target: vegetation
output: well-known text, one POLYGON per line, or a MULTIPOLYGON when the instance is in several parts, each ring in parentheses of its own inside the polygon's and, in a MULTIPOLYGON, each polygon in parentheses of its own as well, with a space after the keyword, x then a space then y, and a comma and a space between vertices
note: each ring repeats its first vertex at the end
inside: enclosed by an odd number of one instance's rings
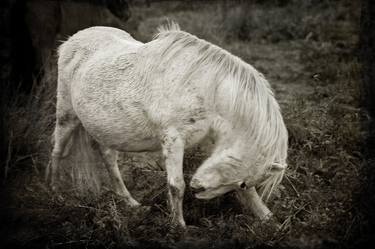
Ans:
MULTIPOLYGON (((157 154, 124 154, 119 162, 128 172, 123 172, 128 186, 136 199, 151 207, 149 211, 130 211, 122 204, 121 200, 106 188, 99 198, 80 197, 71 189, 53 193, 44 184, 44 171, 48 163, 51 148, 50 137, 54 124, 54 111, 56 80, 55 71, 35 84, 31 96, 20 96, 11 101, 5 117, 11 134, 8 157, 5 168, 7 174, 1 207, 3 219, 9 226, 0 233, 8 235, 8 243, 18 245, 45 245, 46 241, 50 248, 93 246, 110 248, 123 247, 152 246, 172 247, 176 245, 186 248, 193 244, 199 247, 222 246, 244 248, 263 244, 294 247, 319 247, 344 245, 349 246, 354 236, 354 230, 362 226, 363 218, 357 209, 357 200, 363 183, 361 146, 362 136, 360 121, 360 65, 356 58, 359 23, 359 5, 354 1, 312 0, 304 1, 291 0, 287 1, 254 1, 250 3, 230 1, 206 1, 189 3, 177 2, 152 3, 150 7, 143 5, 132 5, 132 17, 127 24, 128 30, 136 39, 149 42, 158 25, 167 18, 176 20, 183 29, 226 49, 254 66, 268 78, 279 101, 290 134, 289 167, 280 188, 268 203, 282 226, 280 230, 275 230, 272 225, 262 223, 241 208, 233 193, 208 201, 195 200, 188 187, 184 202, 185 219, 190 226, 186 233, 178 233, 170 229, 166 199, 166 183, 161 161, 157 154)), ((186 181, 206 156, 203 149, 196 148, 185 155, 186 181)))

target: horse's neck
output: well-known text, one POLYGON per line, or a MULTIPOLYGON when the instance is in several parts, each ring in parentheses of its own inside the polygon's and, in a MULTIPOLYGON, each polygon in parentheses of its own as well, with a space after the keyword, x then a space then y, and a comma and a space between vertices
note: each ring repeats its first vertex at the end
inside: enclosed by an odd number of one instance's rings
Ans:
POLYGON ((237 141, 239 136, 239 131, 234 130, 233 126, 232 125, 228 120, 217 114, 218 115, 214 115, 214 116, 211 127, 212 131, 212 137, 215 141, 216 147, 218 149, 223 146, 226 146, 227 148, 231 147, 235 147, 238 143, 237 141))
MULTIPOLYGON (((220 79, 211 77, 207 77, 204 83, 207 83, 201 89, 205 92, 205 97, 208 105, 212 107, 214 112, 221 117, 220 123, 228 128, 233 129, 235 118, 235 114, 232 112, 228 112, 228 106, 232 104, 231 99, 232 90, 230 84, 231 83, 229 79, 220 79)), ((219 128, 222 129, 224 128, 219 128)))

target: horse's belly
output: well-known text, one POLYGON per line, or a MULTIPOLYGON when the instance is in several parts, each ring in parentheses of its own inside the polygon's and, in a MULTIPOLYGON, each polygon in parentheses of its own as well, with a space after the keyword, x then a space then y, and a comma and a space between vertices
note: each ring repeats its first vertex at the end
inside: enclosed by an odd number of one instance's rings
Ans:
MULTIPOLYGON (((86 130, 96 141, 105 146, 123 152, 135 152, 156 151, 161 150, 161 141, 158 133, 154 126, 145 119, 133 118, 129 116, 128 118, 122 120, 118 119, 118 114, 111 118, 107 114, 105 117, 101 115, 96 116, 96 118, 90 117, 88 120, 80 115, 81 121, 86 130)), ((182 133, 185 141, 185 147, 188 148, 193 146, 202 140, 207 135, 209 128, 209 122, 205 121, 200 121, 193 125, 188 125, 180 127, 182 133)))
MULTIPOLYGON (((160 149, 160 143, 154 127, 144 114, 139 106, 130 104, 122 105, 119 103, 112 103, 108 105, 101 102, 99 97, 95 96, 97 98, 88 98, 82 95, 78 98, 73 99, 74 108, 82 124, 87 132, 99 143, 107 147, 122 151, 154 151, 160 149)), ((110 99, 116 99, 114 96, 110 99)))
MULTIPOLYGON (((90 135, 94 137, 99 143, 116 150, 124 152, 134 152, 157 151, 162 149, 161 145, 161 141, 155 130, 154 131, 151 125, 150 127, 140 124, 136 125, 133 121, 128 120, 127 122, 132 124, 131 126, 127 125, 126 127, 118 127, 115 129, 108 128, 110 127, 114 128, 113 124, 117 122, 111 122, 111 126, 109 123, 103 127, 97 125, 91 124, 86 129, 90 135)), ((203 124, 192 127, 180 127, 184 132, 185 147, 188 148, 194 146, 206 136, 208 132, 208 125, 203 124)), ((102 123, 104 122, 98 122, 96 124, 102 123)))
POLYGON ((160 149, 161 145, 160 141, 156 135, 152 132, 151 128, 139 125, 128 125, 134 122, 127 120, 128 124, 121 127, 114 127, 115 122, 110 124, 104 122, 100 122, 101 125, 97 125, 100 123, 86 125, 84 121, 82 122, 86 130, 96 141, 105 146, 119 151, 129 152, 155 151, 160 149))
POLYGON ((116 150, 124 152, 137 152, 156 151, 161 150, 161 144, 159 139, 155 137, 145 137, 141 139, 136 139, 124 141, 123 143, 110 145, 109 147, 116 150))

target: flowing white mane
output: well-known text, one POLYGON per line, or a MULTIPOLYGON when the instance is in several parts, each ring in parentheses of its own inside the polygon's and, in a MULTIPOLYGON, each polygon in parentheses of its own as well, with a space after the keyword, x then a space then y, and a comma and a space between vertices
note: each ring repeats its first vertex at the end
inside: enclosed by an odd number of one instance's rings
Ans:
MULTIPOLYGON (((271 165, 277 165, 278 168, 286 167, 288 135, 283 119, 281 115, 279 106, 274 96, 269 84, 262 74, 253 67, 234 55, 219 47, 186 32, 180 30, 179 25, 173 22, 167 24, 158 28, 159 33, 153 39, 164 40, 159 63, 168 66, 179 53, 187 48, 194 48, 198 52, 194 59, 185 61, 188 69, 185 73, 184 80, 186 83, 200 70, 204 69, 212 78, 209 83, 211 88, 208 92, 215 95, 218 85, 225 84, 228 94, 220 97, 220 102, 224 103, 224 114, 232 121, 234 126, 245 131, 250 144, 252 145, 249 152, 254 158, 254 166, 261 168, 271 167, 271 165)), ((281 181, 284 170, 280 170, 278 174, 273 174, 260 184, 261 192, 269 196, 275 186, 281 181)))

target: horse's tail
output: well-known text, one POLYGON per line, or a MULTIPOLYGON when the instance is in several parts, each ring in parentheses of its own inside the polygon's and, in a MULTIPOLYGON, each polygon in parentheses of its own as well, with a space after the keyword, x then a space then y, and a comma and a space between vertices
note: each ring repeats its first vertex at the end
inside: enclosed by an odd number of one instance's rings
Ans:
POLYGON ((100 193, 101 181, 100 175, 102 161, 99 157, 98 152, 94 148, 98 149, 98 145, 95 141, 84 129, 81 124, 77 129, 75 134, 76 138, 76 144, 72 145, 76 147, 74 158, 73 173, 73 183, 77 188, 80 193, 90 192, 96 195, 100 193))
MULTIPOLYGON (((102 181, 100 175, 102 168, 101 166, 102 162, 98 152, 97 151, 98 145, 93 139, 85 130, 81 124, 74 131, 70 140, 64 151, 63 158, 58 168, 60 177, 62 172, 64 175, 68 175, 69 181, 72 185, 74 192, 82 196, 90 195, 99 196, 102 181)), ((63 177, 64 181, 67 178, 63 177)))
POLYGON ((257 187, 259 189, 261 198, 266 201, 268 200, 273 192, 278 186, 282 180, 286 170, 287 166, 286 164, 273 163, 269 174, 266 179, 261 182, 257 187))

